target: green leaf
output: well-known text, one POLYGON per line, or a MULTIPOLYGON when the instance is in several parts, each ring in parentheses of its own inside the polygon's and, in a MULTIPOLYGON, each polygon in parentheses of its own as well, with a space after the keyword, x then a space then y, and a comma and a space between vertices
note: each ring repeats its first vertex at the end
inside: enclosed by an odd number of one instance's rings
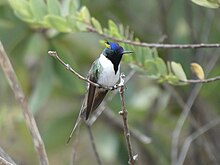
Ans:
POLYGON ((143 63, 142 56, 142 48, 140 47, 136 47, 135 50, 135 54, 134 58, 136 62, 136 63, 141 64, 143 63))
POLYGON ((159 74, 157 66, 154 60, 145 60, 144 63, 144 68, 146 71, 148 76, 158 77, 158 79, 160 75, 159 74))
POLYGON ((66 21, 67 20, 59 16, 51 15, 47 15, 46 17, 45 15, 45 19, 44 17, 46 23, 53 28, 55 28, 57 31, 62 32, 71 32, 71 28, 69 26, 68 22, 66 21))
POLYGON ((123 61, 127 63, 130 63, 134 61, 133 55, 129 54, 127 54, 123 56, 123 61))
POLYGON ((70 15, 66 17, 67 23, 69 28, 71 28, 71 32, 77 32, 78 31, 77 26, 76 22, 77 24, 77 22, 75 18, 75 16, 70 15))
POLYGON ((181 64, 179 63, 178 63, 171 61, 171 68, 174 74, 176 75, 179 80, 187 81, 185 80, 187 80, 186 75, 183 69, 181 64))
POLYGON ((34 16, 34 20, 38 21, 39 22, 43 22, 43 19, 46 14, 47 14, 47 10, 46 5, 44 1, 45 0, 30 0, 30 5, 32 12, 34 16))
POLYGON ((82 22, 77 21, 76 24, 77 27, 79 31, 87 31, 87 26, 88 28, 87 24, 86 24, 82 22))
POLYGON ((33 14, 31 10, 29 2, 25 0, 9 0, 11 6, 14 10, 15 13, 21 20, 29 22, 33 22, 33 14))
POLYGON ((46 101, 49 96, 50 93, 52 88, 53 73, 52 62, 53 59, 51 57, 47 56, 45 61, 41 72, 38 78, 34 91, 31 96, 29 103, 29 106, 32 111, 32 112, 36 113, 39 109, 46 101))
POLYGON ((171 84, 174 85, 182 85, 185 83, 180 83, 179 80, 180 79, 176 76, 172 74, 171 74, 167 76, 166 77, 166 81, 171 84))
POLYGON ((168 74, 167 67, 165 63, 161 58, 157 57, 155 60, 155 62, 157 66, 158 72, 159 70, 160 75, 163 75, 164 76, 168 74))
POLYGON ((89 11, 87 7, 83 6, 79 12, 78 13, 77 18, 81 21, 87 24, 90 24, 91 18, 89 11))
POLYGON ((60 8, 60 2, 57 0, 47 0, 47 5, 48 13, 52 15, 56 15, 60 16, 61 15, 60 8))
POLYGON ((219 8, 220 6, 220 1, 218 0, 190 0, 193 2, 198 5, 209 8, 219 8))
POLYGON ((97 21, 99 20, 96 20, 93 16, 91 20, 94 27, 101 35, 103 33, 101 24, 97 21))
POLYGON ((144 55, 145 53, 146 59, 153 59, 153 53, 152 49, 148 48, 146 48, 142 47, 142 51, 144 55))
POLYGON ((146 74, 145 70, 141 67, 135 64, 131 63, 130 66, 132 69, 140 73, 145 74, 146 74))
POLYGON ((69 7, 69 11, 70 15, 75 15, 77 10, 79 9, 80 5, 79 0, 69 0, 69 5, 68 5, 69 7))
POLYGON ((123 36, 121 35, 120 35, 118 27, 112 20, 109 20, 108 23, 110 36, 112 36, 120 38, 123 36))

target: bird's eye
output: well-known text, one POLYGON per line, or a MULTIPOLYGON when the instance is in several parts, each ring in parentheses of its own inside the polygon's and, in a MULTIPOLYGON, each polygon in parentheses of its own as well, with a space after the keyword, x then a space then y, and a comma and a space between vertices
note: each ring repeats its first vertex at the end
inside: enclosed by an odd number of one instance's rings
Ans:
POLYGON ((110 43, 108 41, 106 42, 105 43, 106 48, 109 48, 110 50, 110 43))

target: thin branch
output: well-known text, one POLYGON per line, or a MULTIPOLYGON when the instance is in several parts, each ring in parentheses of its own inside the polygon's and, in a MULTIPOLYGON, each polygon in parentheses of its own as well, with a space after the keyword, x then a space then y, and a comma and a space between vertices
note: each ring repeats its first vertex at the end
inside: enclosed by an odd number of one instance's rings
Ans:
POLYGON ((129 132, 127 119, 128 113, 125 107, 124 90, 124 77, 126 77, 122 74, 121 73, 120 79, 121 79, 120 83, 119 87, 120 86, 119 90, 121 101, 122 110, 118 113, 122 116, 123 120, 124 128, 124 135, 126 139, 127 146, 129 158, 129 164, 134 165, 137 158, 137 155, 133 156, 132 145, 131 146, 130 136, 130 132, 129 132))
POLYGON ((11 163, 2 157, 0 155, 0 165, 15 165, 11 163))
POLYGON ((91 128, 91 125, 87 124, 86 123, 88 130, 89 134, 91 143, 92 144, 92 148, 94 152, 96 159, 98 163, 98 165, 102 165, 100 157, 97 150, 94 138, 91 128))
POLYGON ((56 51, 48 51, 48 54, 58 60, 61 64, 65 66, 65 68, 74 74, 79 78, 97 87, 109 90, 113 90, 119 88, 119 86, 117 85, 111 87, 103 86, 99 84, 95 83, 84 77, 75 71, 70 65, 65 63, 58 55, 56 51))
POLYGON ((186 105, 185 105, 183 110, 178 120, 175 128, 172 135, 172 148, 171 153, 172 161, 172 165, 176 165, 177 160, 178 156, 178 146, 180 133, 185 122, 185 121, 189 114, 192 106, 202 86, 200 85, 198 85, 193 88, 193 89, 190 96, 188 98, 186 105))
POLYGON ((16 165, 16 164, 12 158, 0 147, 0 165, 16 165))
POLYGON ((195 84, 200 83, 209 83, 220 80, 220 76, 216 76, 216 77, 206 79, 200 80, 199 79, 193 80, 180 80, 180 82, 191 83, 197 83, 195 84))
POLYGON ((117 42, 120 42, 136 46, 146 47, 155 48, 173 49, 187 49, 204 48, 220 48, 220 44, 219 43, 207 44, 203 43, 197 44, 167 44, 153 43, 149 43, 134 41, 125 39, 121 39, 107 35, 108 34, 98 32, 96 29, 90 26, 87 27, 88 32, 90 32, 98 34, 100 36, 101 36, 106 39, 110 39, 117 42))
MULTIPOLYGON (((171 155, 171 163, 172 165, 176 165, 178 158, 178 149, 179 137, 183 126, 190 112, 192 106, 202 86, 202 84, 197 84, 193 89, 191 92, 190 96, 189 96, 181 114, 178 120, 175 128, 172 134, 172 144, 171 155)), ((212 69, 217 60, 218 60, 219 56, 215 55, 217 56, 212 56, 212 57, 208 64, 207 65, 206 69, 208 73, 211 69, 212 69)))
POLYGON ((80 129, 76 129, 75 135, 75 139, 73 144, 72 147, 72 162, 71 160, 72 164, 71 162, 72 165, 78 164, 76 162, 77 154, 77 150, 80 140, 80 129))
MULTIPOLYGON (((124 127, 123 123, 122 122, 117 116, 117 115, 112 112, 112 109, 111 109, 107 107, 103 114, 104 119, 103 120, 113 126, 116 130, 123 131, 124 127)), ((141 142, 139 143, 147 144, 151 143, 151 138, 146 135, 142 133, 139 130, 132 128, 129 129, 131 135, 135 140, 141 142)))
POLYGON ((214 127, 219 124, 220 124, 220 118, 216 118, 218 119, 213 120, 207 124, 198 129, 197 131, 193 133, 189 136, 188 136, 184 142, 182 149, 180 153, 180 155, 176 165, 181 165, 183 164, 185 159, 190 146, 193 141, 200 136, 206 132, 210 129, 214 127))
POLYGON ((39 163, 42 165, 48 165, 48 158, 45 149, 44 144, 41 137, 35 121, 34 117, 29 108, 23 91, 19 83, 16 75, 9 59, 5 51, 1 42, 0 40, 0 64, 7 79, 10 86, 14 93, 16 99, 19 103, 21 107, 22 112, 27 126, 29 129, 34 145, 36 151, 39 159, 39 163))

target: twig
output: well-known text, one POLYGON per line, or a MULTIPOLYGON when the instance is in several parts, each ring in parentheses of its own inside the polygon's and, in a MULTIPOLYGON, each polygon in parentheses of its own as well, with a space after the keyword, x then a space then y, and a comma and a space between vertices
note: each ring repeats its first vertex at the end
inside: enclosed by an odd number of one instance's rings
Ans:
POLYGON ((220 123, 220 118, 218 118, 214 120, 205 125, 200 128, 195 132, 190 135, 191 136, 188 136, 184 142, 182 149, 180 153, 180 155, 176 165, 181 165, 183 164, 188 151, 191 143, 197 138, 206 132, 210 129, 214 127, 220 123))
POLYGON ((125 107, 124 90, 124 76, 125 78, 124 74, 121 74, 120 78, 121 80, 119 85, 120 87, 119 89, 121 101, 121 106, 122 110, 118 113, 122 116, 123 120, 124 128, 124 135, 126 139, 127 146, 129 158, 129 162, 128 163, 132 165, 134 165, 137 158, 137 155, 133 156, 133 154, 130 138, 130 133, 128 127, 127 117, 128 113, 125 107))
POLYGON ((75 71, 70 65, 65 63, 58 55, 56 51, 48 51, 48 54, 53 57, 57 59, 61 64, 65 66, 65 68, 74 74, 79 78, 97 87, 109 90, 113 90, 119 88, 119 86, 117 85, 111 87, 103 86, 99 84, 95 83, 84 77, 75 71))
MULTIPOLYGON (((119 131, 123 131, 124 127, 124 126, 122 122, 117 116, 117 115, 112 112, 112 109, 111 109, 107 107, 106 110, 107 111, 104 111, 102 115, 103 115, 103 120, 111 125, 117 130, 119 131)), ((146 144, 151 143, 151 138, 146 135, 142 133, 139 130, 132 128, 129 129, 131 135, 135 140, 141 142, 139 143, 146 144)))
POLYGON ((22 111, 26 124, 29 129, 34 145, 36 151, 39 159, 39 163, 42 165, 48 165, 48 158, 45 149, 44 144, 42 140, 33 115, 30 110, 28 106, 27 101, 25 97, 24 93, 18 81, 17 77, 5 51, 1 42, 0 40, 0 63, 4 73, 7 79, 10 86, 14 93, 16 99, 19 103, 22 109, 22 111))
POLYGON ((79 144, 80 138, 80 131, 81 130, 77 129, 76 130, 75 136, 76 134, 75 138, 72 148, 72 165, 78 164, 76 163, 77 153, 77 149, 79 144))
POLYGON ((193 80, 180 80, 180 82, 191 83, 210 83, 214 81, 220 80, 220 76, 216 76, 216 77, 206 79, 200 80, 199 79, 193 80))
POLYGON ((0 165, 16 165, 16 164, 12 158, 0 147, 0 165))
POLYGON ((87 27, 88 32, 90 32, 95 33, 104 38, 114 40, 112 41, 120 42, 136 46, 146 47, 155 48, 173 49, 187 49, 204 48, 220 48, 220 44, 219 43, 207 44, 203 43, 197 44, 167 44, 153 43, 149 43, 134 41, 125 39, 121 39, 110 36, 104 33, 100 33, 94 28, 90 26, 87 27))
POLYGON ((0 165, 15 165, 11 163, 2 157, 0 155, 0 165))
MULTIPOLYGON (((202 86, 202 84, 197 84, 193 89, 189 97, 188 98, 186 103, 180 116, 178 120, 175 128, 172 135, 172 142, 171 157, 171 161, 172 165, 176 165, 178 158, 178 146, 180 133, 185 122, 190 112, 192 106, 202 86)), ((213 56, 207 65, 206 69, 208 73, 210 71, 216 62, 219 57, 220 56, 213 56)))
POLYGON ((86 123, 88 130, 89 134, 91 143, 92 144, 92 148, 94 152, 96 159, 98 163, 98 165, 102 165, 100 157, 97 150, 94 138, 91 128, 91 125, 87 124, 86 123))

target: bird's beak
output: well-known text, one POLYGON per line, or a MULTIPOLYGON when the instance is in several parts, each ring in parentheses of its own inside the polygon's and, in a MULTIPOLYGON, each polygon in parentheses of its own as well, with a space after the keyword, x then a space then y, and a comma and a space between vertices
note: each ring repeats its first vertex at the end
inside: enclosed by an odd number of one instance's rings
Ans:
POLYGON ((133 51, 125 51, 121 54, 126 54, 135 53, 133 51))

